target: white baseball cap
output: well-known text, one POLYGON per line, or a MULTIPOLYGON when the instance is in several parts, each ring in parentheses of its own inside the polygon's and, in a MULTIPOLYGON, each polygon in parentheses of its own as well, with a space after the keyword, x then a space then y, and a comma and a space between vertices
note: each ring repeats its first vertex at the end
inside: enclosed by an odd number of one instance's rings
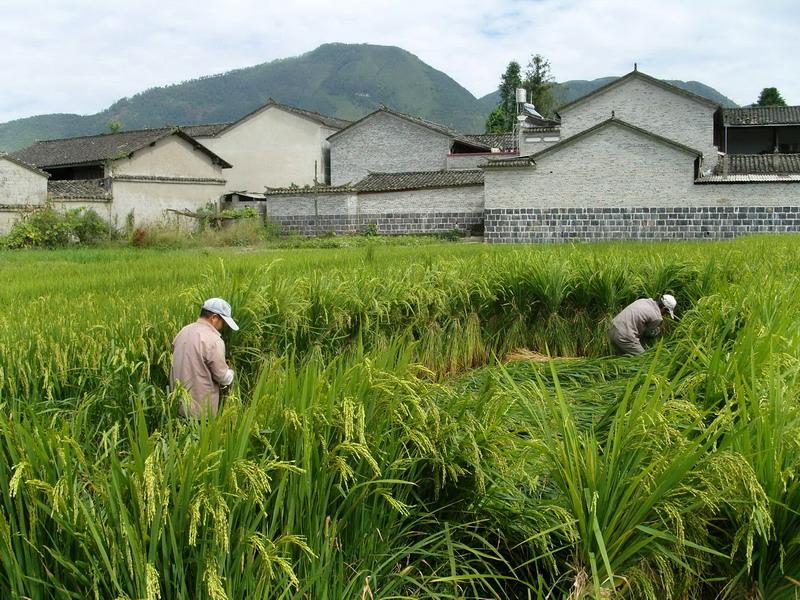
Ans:
POLYGON ((221 298, 210 298, 204 302, 202 309, 210 312, 216 314, 221 317, 230 328, 235 331, 239 331, 239 327, 233 319, 230 304, 221 298))
POLYGON ((661 296, 661 302, 663 306, 667 309, 673 319, 674 317, 674 311, 676 307, 677 302, 673 295, 665 294, 661 296))

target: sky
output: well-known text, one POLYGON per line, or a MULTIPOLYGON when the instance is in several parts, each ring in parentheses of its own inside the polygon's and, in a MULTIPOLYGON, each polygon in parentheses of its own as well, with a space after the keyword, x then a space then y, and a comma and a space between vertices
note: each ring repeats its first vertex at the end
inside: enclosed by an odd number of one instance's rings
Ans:
POLYGON ((470 0, 336 1, 246 0, 138 0, 134 2, 98 2, 94 0, 0 0, 0 122, 46 113, 94 114, 121 98, 152 88, 306 53, 326 42, 363 43, 399 46, 447 74, 479 98, 497 88, 500 75, 512 59, 524 65, 533 53, 548 58, 555 80, 589 79, 626 74, 637 62, 639 70, 662 79, 696 80, 711 86, 741 105, 755 102, 763 87, 777 87, 788 104, 800 104, 800 72, 795 54, 800 31, 800 6, 796 0, 705 0, 470 0))

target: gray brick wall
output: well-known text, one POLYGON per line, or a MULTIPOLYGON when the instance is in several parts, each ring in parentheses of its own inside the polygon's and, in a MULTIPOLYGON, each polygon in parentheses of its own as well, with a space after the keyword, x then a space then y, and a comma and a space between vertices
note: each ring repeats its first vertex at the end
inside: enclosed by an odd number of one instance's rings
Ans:
POLYGON ((562 111, 561 134, 564 139, 587 129, 611 117, 613 110, 616 117, 637 126, 688 146, 702 152, 708 161, 716 159, 716 149, 713 145, 713 115, 715 110, 712 106, 702 104, 682 95, 671 92, 643 80, 634 78, 608 91, 595 96, 562 111))
POLYGON ((362 179, 370 172, 397 172, 442 170, 446 168, 446 157, 450 148, 450 141, 448 137, 385 112, 378 112, 358 125, 338 135, 330 140, 331 181, 333 185, 341 185, 350 182, 354 183, 362 179))
POLYGON ((381 235, 399 235, 443 233, 457 229, 465 233, 482 226, 484 218, 483 212, 404 212, 402 213, 365 213, 357 215, 321 215, 317 221, 311 216, 288 216, 272 219, 280 224, 283 230, 308 235, 314 235, 332 232, 340 234, 366 232, 373 228, 381 235))
POLYGON ((694 156, 613 124, 590 136, 576 141, 560 150, 539 158, 535 167, 523 169, 490 169, 485 172, 485 205, 487 209, 503 208, 636 207, 680 206, 788 206, 800 204, 800 183, 779 183, 700 185, 694 183, 694 156))
POLYGON ((284 230, 309 235, 321 234, 326 232, 345 233, 365 232, 372 227, 379 233, 387 235, 440 233, 453 230, 470 231, 483 225, 483 186, 464 186, 449 188, 441 188, 380 193, 344 194, 319 194, 316 198, 316 211, 313 196, 302 190, 295 195, 282 195, 268 196, 266 201, 225 203, 222 208, 238 208, 251 205, 272 221, 281 225, 284 230))
POLYGON ((689 207, 685 206, 656 207, 540 208, 518 208, 486 209, 485 214, 485 241, 492 243, 515 243, 617 240, 682 240, 727 239, 748 234, 778 232, 800 232, 800 206, 773 207, 755 206, 689 207))

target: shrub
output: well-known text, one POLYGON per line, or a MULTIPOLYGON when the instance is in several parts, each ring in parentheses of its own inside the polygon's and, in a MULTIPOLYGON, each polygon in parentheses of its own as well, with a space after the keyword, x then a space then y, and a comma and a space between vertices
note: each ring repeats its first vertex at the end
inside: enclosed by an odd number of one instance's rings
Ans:
POLYGON ((33 248, 37 247, 50 248, 62 247, 72 243, 93 244, 110 237, 112 229, 95 211, 82 208, 61 213, 48 204, 29 212, 13 226, 4 241, 4 246, 10 249, 33 248))
POLYGON ((64 214, 65 221, 70 232, 76 236, 81 244, 91 245, 109 239, 113 236, 114 231, 94 210, 81 208, 68 211, 64 214))
POLYGON ((461 230, 457 228, 452 229, 438 234, 438 237, 443 240, 450 241, 456 241, 465 235, 461 230))

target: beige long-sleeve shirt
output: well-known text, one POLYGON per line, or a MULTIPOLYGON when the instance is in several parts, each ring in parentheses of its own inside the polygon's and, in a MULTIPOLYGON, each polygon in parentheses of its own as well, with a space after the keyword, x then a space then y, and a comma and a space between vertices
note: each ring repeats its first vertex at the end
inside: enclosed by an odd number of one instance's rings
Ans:
POLYGON ((170 381, 173 388, 179 382, 189 393, 193 402, 188 406, 181 405, 179 411, 183 416, 199 417, 207 415, 216 415, 219 407, 220 385, 229 385, 233 379, 233 371, 228 367, 225 357, 225 344, 220 334, 207 320, 200 318, 195 322, 186 326, 178 333, 173 342, 173 360, 170 381))
POLYGON ((647 333, 656 333, 663 320, 660 308, 655 300, 647 298, 642 298, 631 303, 612 320, 612 325, 621 341, 637 341, 647 333))

